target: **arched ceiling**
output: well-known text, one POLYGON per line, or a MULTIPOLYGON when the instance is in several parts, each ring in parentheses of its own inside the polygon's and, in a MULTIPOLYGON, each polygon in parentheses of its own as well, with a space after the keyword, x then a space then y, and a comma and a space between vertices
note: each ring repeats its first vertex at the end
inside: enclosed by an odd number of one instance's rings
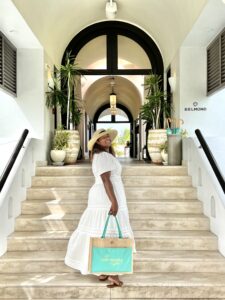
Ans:
MULTIPOLYGON (((89 118, 93 120, 94 115, 99 108, 103 105, 109 102, 109 96, 112 90, 110 83, 113 77, 107 76, 102 78, 95 81, 87 90, 83 97, 84 104, 85 110, 89 116, 89 118)), ((114 80, 115 80, 114 92, 116 93, 117 97, 117 103, 123 104, 125 106, 129 109, 134 119, 136 119, 138 115, 141 103, 141 96, 139 92, 135 86, 132 82, 125 78, 120 76, 116 76, 114 80)))
MULTIPOLYGON (((60 63, 65 49, 68 44, 75 35, 81 30, 91 24, 106 20, 105 11, 106 0, 99 0, 97 1, 89 0, 12 0, 28 24, 43 46, 48 55, 56 65, 60 63)), ((155 41, 161 51, 164 61, 165 68, 171 62, 182 42, 192 27, 202 10, 208 0, 117 0, 118 7, 117 20, 127 22, 136 25, 148 33, 155 41)))

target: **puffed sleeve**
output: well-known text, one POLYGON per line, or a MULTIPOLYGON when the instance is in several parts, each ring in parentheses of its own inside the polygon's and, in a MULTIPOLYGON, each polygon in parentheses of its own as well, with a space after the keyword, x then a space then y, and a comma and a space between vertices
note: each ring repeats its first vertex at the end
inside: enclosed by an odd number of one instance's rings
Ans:
POLYGON ((95 160, 95 173, 97 176, 102 174, 106 172, 114 170, 116 167, 116 165, 113 156, 109 153, 104 151, 97 154, 94 155, 96 155, 95 160))

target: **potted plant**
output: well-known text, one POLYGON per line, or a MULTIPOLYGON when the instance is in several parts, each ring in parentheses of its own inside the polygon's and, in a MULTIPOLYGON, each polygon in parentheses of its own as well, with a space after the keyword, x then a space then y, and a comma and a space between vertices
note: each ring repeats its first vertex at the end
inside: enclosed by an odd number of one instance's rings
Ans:
POLYGON ((52 109, 52 111, 55 111, 56 108, 59 107, 62 109, 63 109, 65 102, 66 104, 67 99, 65 90, 62 90, 60 87, 60 82, 59 77, 53 76, 52 77, 53 86, 48 84, 48 90, 46 93, 46 105, 47 107, 52 109))
POLYGON ((75 61, 75 57, 71 55, 71 51, 66 53, 65 65, 61 65, 59 69, 62 81, 62 85, 64 88, 67 87, 67 103, 66 107, 67 115, 66 127, 69 134, 68 146, 66 149, 66 154, 65 163, 69 164, 73 164, 76 162, 80 148, 80 138, 78 128, 77 128, 80 122, 82 115, 82 109, 80 100, 75 96, 75 90, 77 83, 78 78, 81 76, 80 69, 75 61))
POLYGON ((161 119, 163 115, 163 119, 164 118, 168 117, 170 113, 171 107, 167 100, 167 94, 161 90, 161 86, 162 80, 160 75, 155 74, 151 74, 146 77, 144 85, 147 92, 146 99, 145 103, 141 106, 140 113, 141 119, 145 120, 144 124, 146 123, 151 128, 148 132, 148 140, 147 142, 149 155, 153 163, 161 163, 162 159, 160 151, 160 145, 164 144, 167 139, 166 129, 161 128, 161 119))
POLYGON ((166 139, 165 143, 160 145, 160 150, 161 152, 160 151, 162 158, 162 162, 164 165, 168 165, 168 142, 166 139))
POLYGON ((47 97, 46 102, 47 107, 55 108, 57 105, 61 107, 61 111, 67 113, 66 129, 69 135, 68 142, 68 146, 69 147, 65 148, 66 154, 65 163, 69 164, 73 164, 76 162, 77 158, 80 148, 80 138, 79 133, 77 128, 81 120, 82 114, 82 107, 81 102, 75 95, 75 89, 77 80, 81 76, 80 69, 75 61, 75 57, 68 53, 67 52, 65 65, 61 65, 55 72, 55 76, 52 76, 54 85, 53 87, 48 86, 50 90, 46 93, 47 97), (60 87, 61 81, 62 83, 60 87))
POLYGON ((50 152, 50 156, 53 162, 53 165, 62 165, 65 163, 63 162, 66 156, 66 151, 64 150, 68 147, 68 143, 69 133, 61 128, 63 127, 58 127, 57 130, 56 130, 53 138, 52 149, 50 152))
POLYGON ((60 65, 59 72, 62 80, 63 86, 63 87, 67 86, 67 118, 66 127, 68 131, 70 128, 70 121, 72 121, 73 128, 74 127, 79 124, 82 113, 80 112, 80 108, 78 103, 79 99, 75 97, 74 92, 76 86, 76 82, 77 78, 81 76, 80 69, 75 61, 75 57, 70 53, 72 52, 67 52, 66 55, 65 61, 65 65, 60 65))

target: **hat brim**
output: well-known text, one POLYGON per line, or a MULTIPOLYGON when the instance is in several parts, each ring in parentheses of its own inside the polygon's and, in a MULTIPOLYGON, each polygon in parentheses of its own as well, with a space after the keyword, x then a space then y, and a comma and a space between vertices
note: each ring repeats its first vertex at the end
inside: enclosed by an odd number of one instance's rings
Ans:
POLYGON ((116 137, 118 133, 118 131, 114 129, 109 129, 105 131, 92 138, 93 139, 89 140, 88 145, 88 150, 90 151, 92 150, 94 145, 99 138, 107 134, 109 134, 109 135, 112 143, 113 141, 116 137))

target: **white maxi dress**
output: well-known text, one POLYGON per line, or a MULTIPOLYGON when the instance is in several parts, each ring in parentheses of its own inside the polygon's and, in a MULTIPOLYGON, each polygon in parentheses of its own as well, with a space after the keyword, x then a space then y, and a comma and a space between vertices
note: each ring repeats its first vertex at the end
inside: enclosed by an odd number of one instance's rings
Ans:
MULTIPOLYGON (((68 243, 66 255, 64 260, 65 264, 72 268, 80 270, 81 274, 85 275, 90 274, 88 271, 88 262, 90 237, 101 237, 108 214, 111 207, 111 202, 107 194, 102 180, 100 175, 105 172, 111 171, 110 179, 112 183, 114 191, 118 204, 117 219, 119 223, 123 237, 128 237, 133 239, 133 253, 136 253, 136 248, 133 231, 130 225, 129 215, 124 188, 121 176, 122 167, 118 159, 108 152, 103 151, 99 153, 94 153, 92 164, 92 171, 95 177, 95 182, 89 190, 87 207, 82 214, 77 227, 71 236, 68 243)), ((115 217, 111 214, 106 233, 106 237, 118 237, 118 232, 115 217)), ((99 276, 99 274, 91 273, 99 276)))

